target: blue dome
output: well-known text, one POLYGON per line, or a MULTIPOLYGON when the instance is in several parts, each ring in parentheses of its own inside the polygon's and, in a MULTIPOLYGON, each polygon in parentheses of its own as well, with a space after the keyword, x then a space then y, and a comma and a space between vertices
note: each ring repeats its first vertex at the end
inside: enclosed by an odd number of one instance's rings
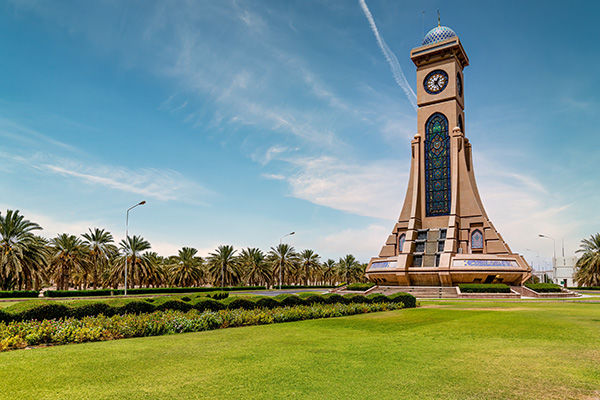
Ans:
POLYGON ((427 45, 443 41, 450 38, 457 36, 455 32, 451 29, 445 26, 438 26, 428 32, 423 40, 422 45, 427 45))

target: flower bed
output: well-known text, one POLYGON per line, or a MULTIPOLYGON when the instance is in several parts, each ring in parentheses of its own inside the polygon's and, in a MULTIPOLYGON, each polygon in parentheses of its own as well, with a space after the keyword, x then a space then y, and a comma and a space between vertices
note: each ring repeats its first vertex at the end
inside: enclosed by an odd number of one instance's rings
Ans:
POLYGON ((232 327, 278 323, 321 318, 327 318, 398 309, 403 308, 403 303, 381 302, 374 303, 324 304, 303 305, 288 307, 249 309, 228 309, 217 311, 203 311, 193 310, 186 312, 170 310, 143 314, 133 314, 106 316, 100 315, 78 319, 69 318, 45 320, 15 321, 8 323, 0 323, 0 351, 3 351, 41 345, 77 343, 190 332, 195 332, 232 327))

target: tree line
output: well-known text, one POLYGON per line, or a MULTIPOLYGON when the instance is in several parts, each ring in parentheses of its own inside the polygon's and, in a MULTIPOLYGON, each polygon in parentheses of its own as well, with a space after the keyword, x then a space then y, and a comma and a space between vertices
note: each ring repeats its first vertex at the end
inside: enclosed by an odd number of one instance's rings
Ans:
POLYGON ((141 236, 129 236, 117 243, 110 232, 99 228, 91 229, 79 236, 63 233, 49 240, 34 233, 42 229, 37 223, 28 220, 16 210, 7 210, 5 215, 0 215, 0 289, 5 290, 39 289, 55 285, 58 290, 77 289, 117 288, 123 285, 127 263, 128 287, 186 287, 206 285, 223 286, 253 285, 260 286, 277 286, 281 280, 283 285, 333 285, 343 282, 364 282, 366 264, 361 264, 350 254, 336 261, 332 259, 322 260, 315 251, 308 249, 298 252, 290 244, 280 244, 265 252, 257 248, 246 248, 238 251, 228 244, 220 246, 205 258, 199 256, 196 248, 184 247, 175 255, 163 257, 152 251, 150 243, 141 236))

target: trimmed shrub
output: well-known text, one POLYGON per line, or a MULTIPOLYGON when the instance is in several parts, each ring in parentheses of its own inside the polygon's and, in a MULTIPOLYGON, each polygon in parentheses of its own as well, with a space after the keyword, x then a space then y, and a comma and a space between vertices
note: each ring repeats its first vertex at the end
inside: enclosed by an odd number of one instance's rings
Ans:
POLYGON ((146 301, 150 303, 152 303, 156 300, 153 298, 147 298, 143 300, 146 301))
POLYGON ((111 296, 113 292, 123 292, 119 290, 103 289, 98 289, 96 290, 48 290, 43 293, 44 297, 73 297, 96 296, 111 296))
POLYGON ((327 304, 336 304, 340 303, 343 304, 347 302, 345 298, 340 295, 336 293, 330 293, 322 295, 324 302, 327 304))
POLYGON ((169 299, 155 306, 155 309, 160 311, 169 310, 176 310, 185 312, 191 310, 193 306, 183 301, 175 299, 169 299))
POLYGON ((253 309, 257 307, 256 303, 246 298, 242 297, 232 297, 234 298, 229 298, 222 302, 226 304, 228 309, 241 309, 248 310, 253 309))
POLYGON ((192 304, 193 308, 199 311, 216 311, 221 310, 227 307, 221 302, 210 298, 202 297, 195 300, 192 304))
POLYGON ((39 295, 39 291, 27 290, 28 291, 25 290, 21 291, 0 291, 0 298, 37 298, 39 295))
POLYGON ((347 294, 343 295, 344 300, 345 298, 346 303, 370 303, 370 298, 369 300, 366 296, 359 294, 347 294))
POLYGON ((382 294, 378 293, 374 293, 366 296, 365 297, 371 300, 372 303, 381 303, 390 302, 391 300, 386 296, 382 294))
POLYGON ((398 303, 402 303, 405 309, 406 308, 412 308, 416 307, 416 298, 412 295, 407 293, 401 292, 388 296, 388 298, 391 302, 398 303))
POLYGON ((11 319, 11 315, 4 311, 5 310, 0 309, 0 322, 4 322, 8 323, 11 319))
POLYGON ((462 293, 510 293, 510 287, 505 284, 458 284, 459 288, 462 293))
POLYGON ((547 293, 562 292, 562 290, 561 286, 556 284, 550 283, 529 283, 524 285, 526 286, 526 287, 536 292, 541 293, 547 293))
POLYGON ((183 296, 182 298, 181 296, 181 300, 185 302, 187 302, 191 301, 191 298, 187 296, 183 296))
POLYGON ((291 294, 281 294, 276 296, 275 295, 275 299, 279 301, 283 306, 289 306, 302 305, 306 303, 298 296, 291 294))
POLYGON ((108 316, 115 315, 115 307, 111 307, 109 304, 102 302, 94 302, 92 303, 87 303, 77 304, 70 307, 70 311, 69 316, 76 318, 82 318, 88 316, 96 316, 102 314, 108 316))
POLYGON ((115 312, 117 314, 136 314, 149 313, 155 311, 156 307, 152 304, 145 301, 137 300, 133 300, 120 307, 116 307, 115 312))
POLYGON ((311 293, 301 297, 307 305, 308 304, 322 304, 326 302, 325 298, 322 295, 318 294, 311 293))
POLYGON ((34 320, 55 319, 67 317, 70 315, 70 308, 63 304, 51 302, 40 302, 40 303, 33 305, 29 308, 22 311, 16 314, 13 314, 12 319, 21 321, 30 320, 34 320))
POLYGON ((389 297, 379 294, 366 295, 350 294, 342 297, 338 294, 331 294, 321 295, 314 293, 303 293, 302 297, 291 294, 282 294, 274 298, 266 296, 254 297, 233 297, 220 301, 207 297, 201 296, 185 302, 176 297, 166 297, 154 299, 130 299, 120 298, 101 301, 90 300, 86 301, 58 302, 40 300, 21 302, 0 311, 0 322, 55 319, 71 317, 79 319, 101 315, 107 316, 131 314, 142 314, 170 310, 186 312, 194 309, 201 312, 208 311, 217 311, 225 309, 242 309, 249 310, 257 308, 270 309, 286 306, 291 307, 302 305, 318 306, 322 303, 333 304, 341 304, 360 303, 364 304, 389 302, 401 303, 406 307, 415 307, 416 302, 413 296, 405 293, 399 293, 389 297))
POLYGON ((216 300, 220 300, 225 299, 229 297, 229 293, 224 291, 216 291, 218 292, 209 293, 205 296, 216 300))
POLYGON ((270 309, 283 306, 282 305, 279 301, 278 301, 272 297, 266 296, 257 296, 250 299, 255 302, 256 306, 259 308, 266 308, 270 309))
POLYGON ((375 284, 371 282, 367 283, 356 283, 350 284, 346 286, 345 290, 354 291, 363 291, 363 292, 375 286, 375 284))
POLYGON ((600 286, 582 286, 580 287, 570 287, 567 289, 574 290, 585 290, 600 291, 600 286))

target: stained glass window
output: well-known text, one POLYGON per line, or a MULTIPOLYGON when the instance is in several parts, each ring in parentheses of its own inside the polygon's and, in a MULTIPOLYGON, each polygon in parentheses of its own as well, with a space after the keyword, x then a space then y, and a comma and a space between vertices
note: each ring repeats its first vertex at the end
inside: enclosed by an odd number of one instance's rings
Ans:
POLYGON ((476 230, 472 232, 471 237, 471 248, 474 249, 483 249, 483 235, 480 230, 476 230))
POLYGON ((399 237, 398 246, 398 253, 402 253, 403 249, 403 246, 405 242, 405 238, 406 238, 405 234, 403 234, 399 237))
POLYGON ((426 127, 425 150, 426 205, 426 212, 427 216, 449 215, 450 207, 450 146, 448 130, 448 120, 442 113, 435 113, 427 120, 426 127))

